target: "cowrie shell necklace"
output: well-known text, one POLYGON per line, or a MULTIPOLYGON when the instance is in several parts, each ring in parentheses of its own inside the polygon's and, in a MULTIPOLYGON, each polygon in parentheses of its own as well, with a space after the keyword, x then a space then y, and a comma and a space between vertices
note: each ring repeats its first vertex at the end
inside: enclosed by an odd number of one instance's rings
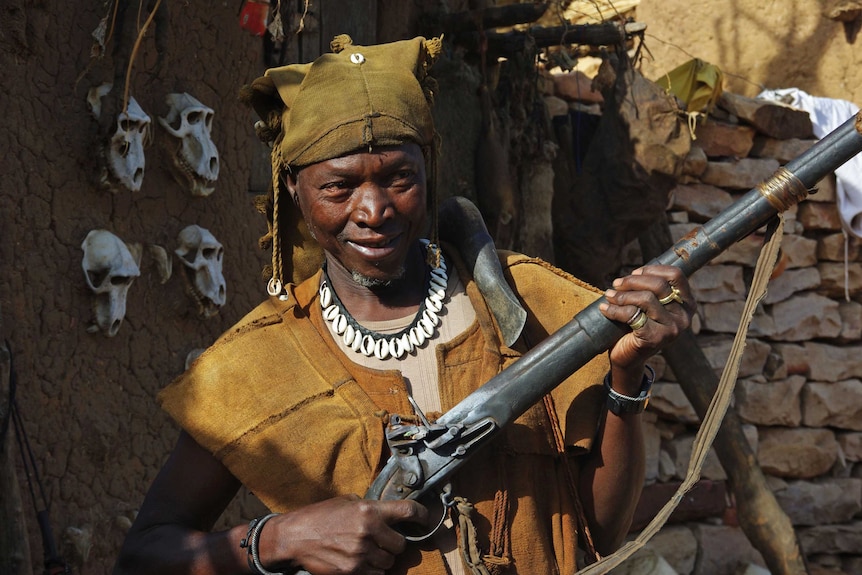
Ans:
MULTIPOLYGON (((413 352, 435 336, 440 320, 439 315, 443 308, 448 282, 447 266, 441 252, 438 266, 430 271, 428 285, 428 292, 410 326, 395 334, 381 334, 368 329, 358 323, 344 307, 334 290, 329 284, 329 278, 324 267, 323 277, 318 292, 323 317, 327 322, 334 337, 340 337, 346 346, 353 351, 368 357, 374 355, 377 359, 385 360, 391 357, 397 359, 413 352)), ((420 240, 427 245, 429 240, 420 240)))

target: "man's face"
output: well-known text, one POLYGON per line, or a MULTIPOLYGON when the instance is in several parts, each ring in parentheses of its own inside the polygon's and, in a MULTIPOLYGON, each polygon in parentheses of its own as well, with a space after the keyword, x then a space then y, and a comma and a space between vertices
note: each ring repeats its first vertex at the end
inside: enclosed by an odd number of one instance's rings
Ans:
POLYGON ((400 278, 410 249, 425 230, 427 210, 424 157, 419 146, 411 143, 395 147, 387 147, 368 152, 358 152, 305 167, 297 175, 288 177, 288 190, 298 201, 311 233, 326 252, 329 261, 340 265, 369 284, 391 281, 400 278))

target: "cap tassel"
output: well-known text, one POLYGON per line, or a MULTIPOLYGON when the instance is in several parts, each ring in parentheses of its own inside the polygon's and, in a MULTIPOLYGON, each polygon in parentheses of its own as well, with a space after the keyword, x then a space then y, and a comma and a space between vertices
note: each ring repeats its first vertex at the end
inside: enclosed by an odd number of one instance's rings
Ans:
POLYGON ((345 34, 341 34, 334 37, 330 44, 330 48, 332 52, 337 54, 341 52, 347 47, 353 45, 353 40, 349 35, 345 34))
POLYGON ((442 53, 443 45, 443 36, 441 33, 441 36, 425 40, 424 46, 426 57, 423 63, 423 71, 426 72, 439 57, 442 53))
POLYGON ((279 224, 279 191, 280 187, 279 178, 279 169, 280 161, 276 160, 277 148, 273 148, 273 171, 272 184, 273 196, 271 240, 272 250, 272 274, 267 286, 267 291, 270 296, 277 297, 282 300, 288 299, 284 290, 283 271, 279 224))

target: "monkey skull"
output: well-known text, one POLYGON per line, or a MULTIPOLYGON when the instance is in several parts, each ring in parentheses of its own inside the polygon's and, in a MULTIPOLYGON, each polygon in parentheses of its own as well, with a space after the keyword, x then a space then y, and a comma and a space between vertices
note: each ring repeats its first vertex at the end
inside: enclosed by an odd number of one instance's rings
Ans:
POLYGON ((159 122, 175 141, 175 147, 172 158, 174 176, 181 185, 187 186, 193 196, 209 196, 214 190, 214 185, 219 173, 219 155, 211 136, 214 111, 186 93, 167 94, 166 101, 170 109, 166 118, 159 117, 159 122))
POLYGON ((208 318, 217 314, 226 301, 226 283, 222 272, 223 262, 223 247, 209 231, 197 225, 190 225, 183 229, 178 236, 177 241, 179 245, 174 251, 185 267, 183 276, 186 282, 186 291, 198 306, 198 313, 203 318, 208 318))
POLYGON ((90 230, 81 246, 84 252, 82 265, 87 285, 94 294, 93 308, 96 324, 90 328, 90 332, 101 331, 107 337, 115 336, 125 316, 127 295, 128 290, 135 278, 140 275, 139 265, 126 244, 117 236, 106 230, 90 230))
POLYGON ((101 179, 101 185, 115 194, 121 186, 133 192, 140 191, 144 175, 145 165, 144 147, 148 140, 151 119, 141 108, 134 98, 130 98, 126 111, 120 113, 117 120, 117 129, 103 150, 104 162, 101 179))

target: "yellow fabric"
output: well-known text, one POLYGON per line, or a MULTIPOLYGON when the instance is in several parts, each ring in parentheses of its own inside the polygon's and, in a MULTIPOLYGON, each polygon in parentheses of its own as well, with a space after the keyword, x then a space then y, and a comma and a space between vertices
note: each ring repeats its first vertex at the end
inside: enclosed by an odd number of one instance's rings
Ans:
POLYGON ((723 90, 723 72, 716 66, 698 59, 692 59, 657 79, 656 83, 672 93, 685 104, 687 112, 710 112, 717 101, 723 90))
MULTIPOLYGON (((270 298, 227 332, 180 377, 159 394, 160 405, 188 432, 219 459, 273 511, 286 511, 342 493, 363 494, 388 456, 383 436, 386 413, 411 414, 404 382, 397 371, 374 371, 350 362, 329 337, 316 295, 318 275, 298 286, 290 286, 288 303, 270 298)), ((454 493, 473 502, 479 544, 485 549, 510 549, 510 567, 504 572, 528 574, 574 571, 577 523, 561 457, 556 451, 547 413, 541 401, 474 456, 454 480, 454 493), (508 490, 508 507, 501 512, 493 505, 500 489, 508 490), (490 533, 504 533, 509 542, 489 542, 490 533), (492 524, 496 515, 508 523, 508 531, 492 524)), ((442 406, 444 411, 518 358, 525 349, 523 339, 512 349, 502 346, 498 329, 477 288, 458 258, 447 252, 447 259, 455 264, 476 311, 477 321, 462 335, 437 348, 442 406)), ((505 270, 531 315, 525 328, 528 339, 534 345, 599 296, 597 291, 541 261, 513 254, 500 254, 505 270)), ((602 407, 601 380, 609 365, 603 353, 552 392, 568 445, 581 454, 590 449, 602 407)), ((420 575, 445 573, 440 552, 425 545, 410 545, 390 573, 420 575)))

